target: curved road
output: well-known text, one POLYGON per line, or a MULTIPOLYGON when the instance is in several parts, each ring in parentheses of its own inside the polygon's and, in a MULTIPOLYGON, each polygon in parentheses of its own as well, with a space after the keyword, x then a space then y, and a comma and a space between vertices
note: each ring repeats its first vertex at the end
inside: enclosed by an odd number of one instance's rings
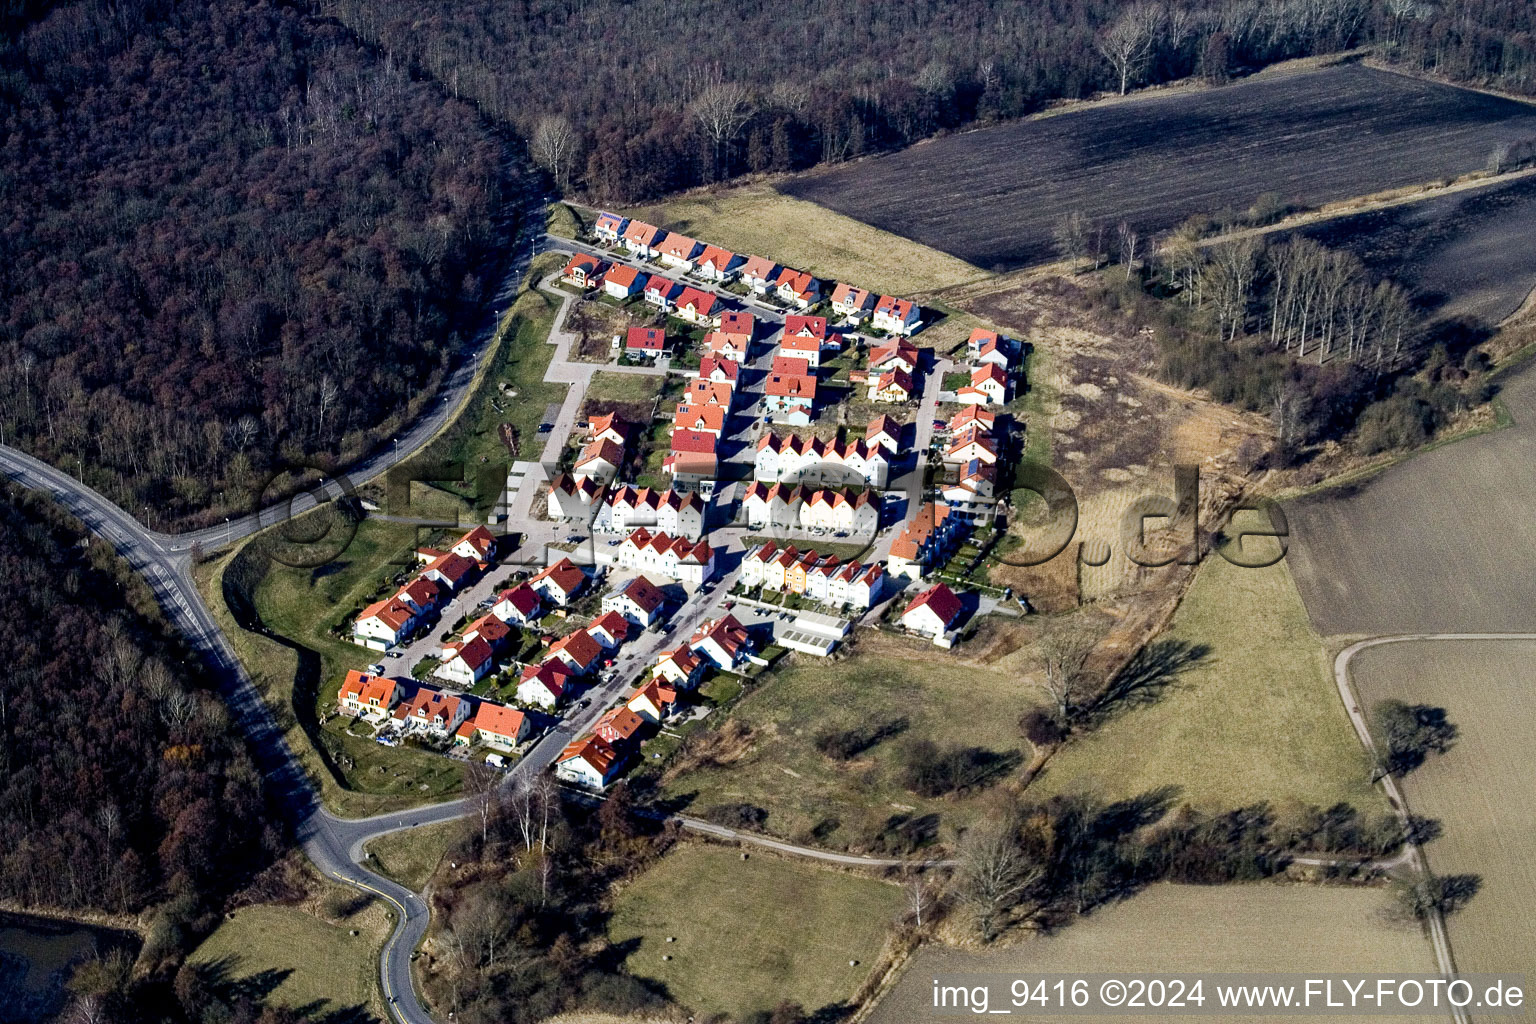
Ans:
MULTIPOLYGON (((1354 657, 1362 651, 1382 645, 1410 642, 1484 642, 1536 640, 1536 633, 1421 633, 1377 637, 1356 642, 1339 652, 1334 663, 1335 683, 1351 722, 1362 745, 1374 758, 1376 747, 1350 673, 1350 665, 1354 657)), ((1427 921, 1439 971, 1446 977, 1455 976, 1455 964, 1443 916, 1437 912, 1427 921)), ((1387 774, 1380 780, 1395 812, 1406 827, 1409 814, 1408 804, 1395 778, 1387 774)), ((1428 861, 1421 846, 1410 842, 1403 851, 1407 861, 1421 877, 1429 874, 1428 861)), ((1464 1009, 1453 1006, 1452 1015, 1457 1024, 1468 1024, 1469 1019, 1464 1009)))

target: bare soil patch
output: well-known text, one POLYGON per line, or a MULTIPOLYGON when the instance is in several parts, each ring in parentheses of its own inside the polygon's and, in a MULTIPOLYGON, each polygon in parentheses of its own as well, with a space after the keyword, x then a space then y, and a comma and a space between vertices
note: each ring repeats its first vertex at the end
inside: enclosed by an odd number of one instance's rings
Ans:
POLYGON ((1052 224, 1061 214, 1076 210, 1111 223, 1126 219, 1147 233, 1166 229, 1192 214, 1247 207, 1266 190, 1307 206, 1481 169, 1494 146, 1536 135, 1536 108, 1511 100, 1352 65, 1261 77, 1217 89, 1162 94, 964 133, 890 155, 788 180, 779 190, 961 257, 980 268, 1005 269, 1053 259, 1052 224))

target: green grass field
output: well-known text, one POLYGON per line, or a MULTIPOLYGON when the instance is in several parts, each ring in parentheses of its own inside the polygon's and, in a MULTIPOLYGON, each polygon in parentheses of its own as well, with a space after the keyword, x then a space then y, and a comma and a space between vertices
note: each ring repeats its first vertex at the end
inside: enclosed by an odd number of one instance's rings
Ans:
POLYGON ((418 892, 424 888, 448 849, 464 834, 467 824, 465 820, 453 820, 384 835, 367 843, 364 850, 371 856, 367 866, 418 892))
MULTIPOLYGON (((790 655, 732 708, 731 716, 753 729, 755 739, 745 758, 723 766, 692 770, 668 782, 667 791, 678 798, 691 794, 694 811, 716 803, 747 802, 768 810, 766 829, 774 834, 805 838, 820 845, 858 847, 893 815, 937 813, 944 822, 963 822, 980 810, 981 799, 922 799, 901 786, 899 752, 910 736, 947 744, 976 745, 1020 763, 1028 751, 1014 724, 1033 699, 1028 686, 1019 679, 1016 655, 993 664, 959 663, 963 650, 950 654, 917 641, 866 633, 859 638, 860 654, 835 665, 804 655, 790 655), (847 762, 836 762, 816 749, 813 741, 822 729, 907 718, 907 733, 888 739, 847 762)), ((1002 773, 1016 775, 1021 765, 1002 773)))
MULTIPOLYGON (((1028 974, 1108 974, 1202 972, 1432 973, 1435 965, 1429 945, 1417 927, 1394 922, 1388 914, 1389 898, 1383 889, 1264 884, 1202 887, 1160 884, 1118 905, 1108 906, 1054 934, 982 951, 930 946, 913 956, 901 978, 866 1018, 871 1024, 896 1024, 931 1019, 932 979, 940 974, 997 973, 1008 976, 1028 974)), ((1028 1021, 1126 1021, 1127 1016, 1055 1015, 1029 1011, 1028 1021)), ((1330 1017, 1330 1021, 1429 1021, 1431 1017, 1330 1017)), ((1282 1017, 1221 1015, 1223 1021, 1278 1022, 1282 1017)), ((1210 1021, 1211 1016, 1157 1015, 1159 1021, 1210 1021)), ((1208 990, 1205 1009, 1210 1010, 1215 998, 1208 990)), ((1006 985, 995 993, 1006 999, 1006 985)))
POLYGON ((300 907, 261 905, 243 907, 216 929, 188 958, 193 964, 220 961, 230 979, 249 979, 271 971, 268 982, 278 982, 265 999, 272 1005, 319 1008, 326 1012, 358 1007, 378 1020, 388 1019, 379 992, 377 955, 392 926, 392 912, 375 899, 349 917, 330 922, 300 907))
POLYGON ((1030 791, 1039 795, 1069 791, 1091 791, 1108 798, 1126 797, 1168 784, 1179 786, 1184 799, 1201 806, 1231 807, 1261 800, 1279 802, 1289 799, 1323 805, 1345 800, 1363 810, 1384 811, 1383 799, 1370 784, 1370 764, 1347 720, 1333 684, 1329 657, 1311 627, 1284 562, 1266 569, 1241 569, 1214 555, 1206 560, 1174 619, 1168 638, 1211 648, 1205 659, 1186 670, 1155 704, 1130 709, 1091 734, 1073 740, 1051 760, 1030 791))
POLYGON ((902 894, 896 886, 864 877, 753 853, 745 862, 734 849, 688 844, 678 847, 618 893, 609 926, 609 939, 617 944, 638 940, 625 965, 630 973, 664 983, 671 998, 702 1015, 724 1012, 739 1020, 789 999, 810 1011, 851 999, 879 958, 889 929, 902 907, 902 894))
POLYGON ((698 192, 627 212, 631 215, 735 251, 763 256, 825 278, 845 281, 874 291, 912 296, 990 277, 989 273, 956 258, 805 201, 784 196, 763 185, 750 185, 715 193, 698 192))

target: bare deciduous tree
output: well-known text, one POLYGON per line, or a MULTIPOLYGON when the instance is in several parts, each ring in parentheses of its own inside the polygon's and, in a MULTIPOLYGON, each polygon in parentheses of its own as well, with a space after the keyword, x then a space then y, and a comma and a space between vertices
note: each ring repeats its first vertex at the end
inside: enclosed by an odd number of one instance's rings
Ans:
POLYGON ((1059 216, 1053 226, 1053 236, 1060 255, 1076 264, 1085 259, 1088 254, 1092 229, 1088 218, 1080 211, 1073 211, 1059 216))
POLYGON ((694 101, 690 109, 693 116, 714 146, 714 174, 717 179, 723 174, 722 153, 728 158, 730 145, 734 142, 751 115, 750 94, 742 83, 720 81, 705 88, 694 101))
POLYGON ((483 760, 472 760, 465 764, 462 772, 463 786, 480 825, 482 854, 488 842, 489 829, 497 804, 500 774, 483 760))
POLYGON ((975 913, 978 929, 985 941, 995 938, 1000 916, 1014 905, 1030 886, 1043 875, 1043 865, 1024 851, 1014 828, 1004 822, 984 821, 969 829, 961 842, 960 855, 961 864, 957 876, 956 894, 975 913))
POLYGON ((568 183, 570 168, 578 146, 577 132, 569 120, 563 116, 551 115, 540 118, 529 141, 530 152, 536 163, 550 173, 558 189, 564 191, 568 183))
POLYGON ((1125 96, 1131 83, 1142 74, 1154 51, 1162 21, 1161 9, 1150 3, 1137 3, 1126 9, 1113 25, 1100 36, 1097 43, 1098 51, 1111 65, 1119 79, 1119 93, 1125 96))
POLYGON ((1080 623, 1071 623, 1055 627, 1043 635, 1036 644, 1042 666, 1038 685, 1050 700, 1060 722, 1066 726, 1081 711, 1092 682, 1090 674, 1086 670, 1086 662, 1102 636, 1098 631, 1080 623))

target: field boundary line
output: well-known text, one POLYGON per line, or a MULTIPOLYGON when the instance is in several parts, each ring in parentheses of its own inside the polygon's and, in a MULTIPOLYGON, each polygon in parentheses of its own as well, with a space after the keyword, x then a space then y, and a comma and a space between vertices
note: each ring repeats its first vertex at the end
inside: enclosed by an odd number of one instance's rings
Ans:
MULTIPOLYGON (((1365 650, 1390 644, 1418 642, 1536 642, 1536 633, 1426 633, 1379 636, 1354 642, 1339 652, 1334 661, 1335 680, 1339 695, 1360 741, 1367 752, 1375 758, 1376 746, 1367 723, 1350 669, 1354 657, 1365 650)), ((1447 978, 1456 976, 1455 963, 1443 915, 1436 909, 1426 921, 1440 972, 1447 978)), ((1379 780, 1406 833, 1409 822, 1408 804, 1395 778, 1385 773, 1379 780)), ((1409 862, 1419 875, 1428 877, 1430 868, 1422 847, 1410 837, 1405 844, 1409 862)), ((1452 1006, 1452 1019, 1458 1024, 1470 1024, 1464 1008, 1452 1006)))

